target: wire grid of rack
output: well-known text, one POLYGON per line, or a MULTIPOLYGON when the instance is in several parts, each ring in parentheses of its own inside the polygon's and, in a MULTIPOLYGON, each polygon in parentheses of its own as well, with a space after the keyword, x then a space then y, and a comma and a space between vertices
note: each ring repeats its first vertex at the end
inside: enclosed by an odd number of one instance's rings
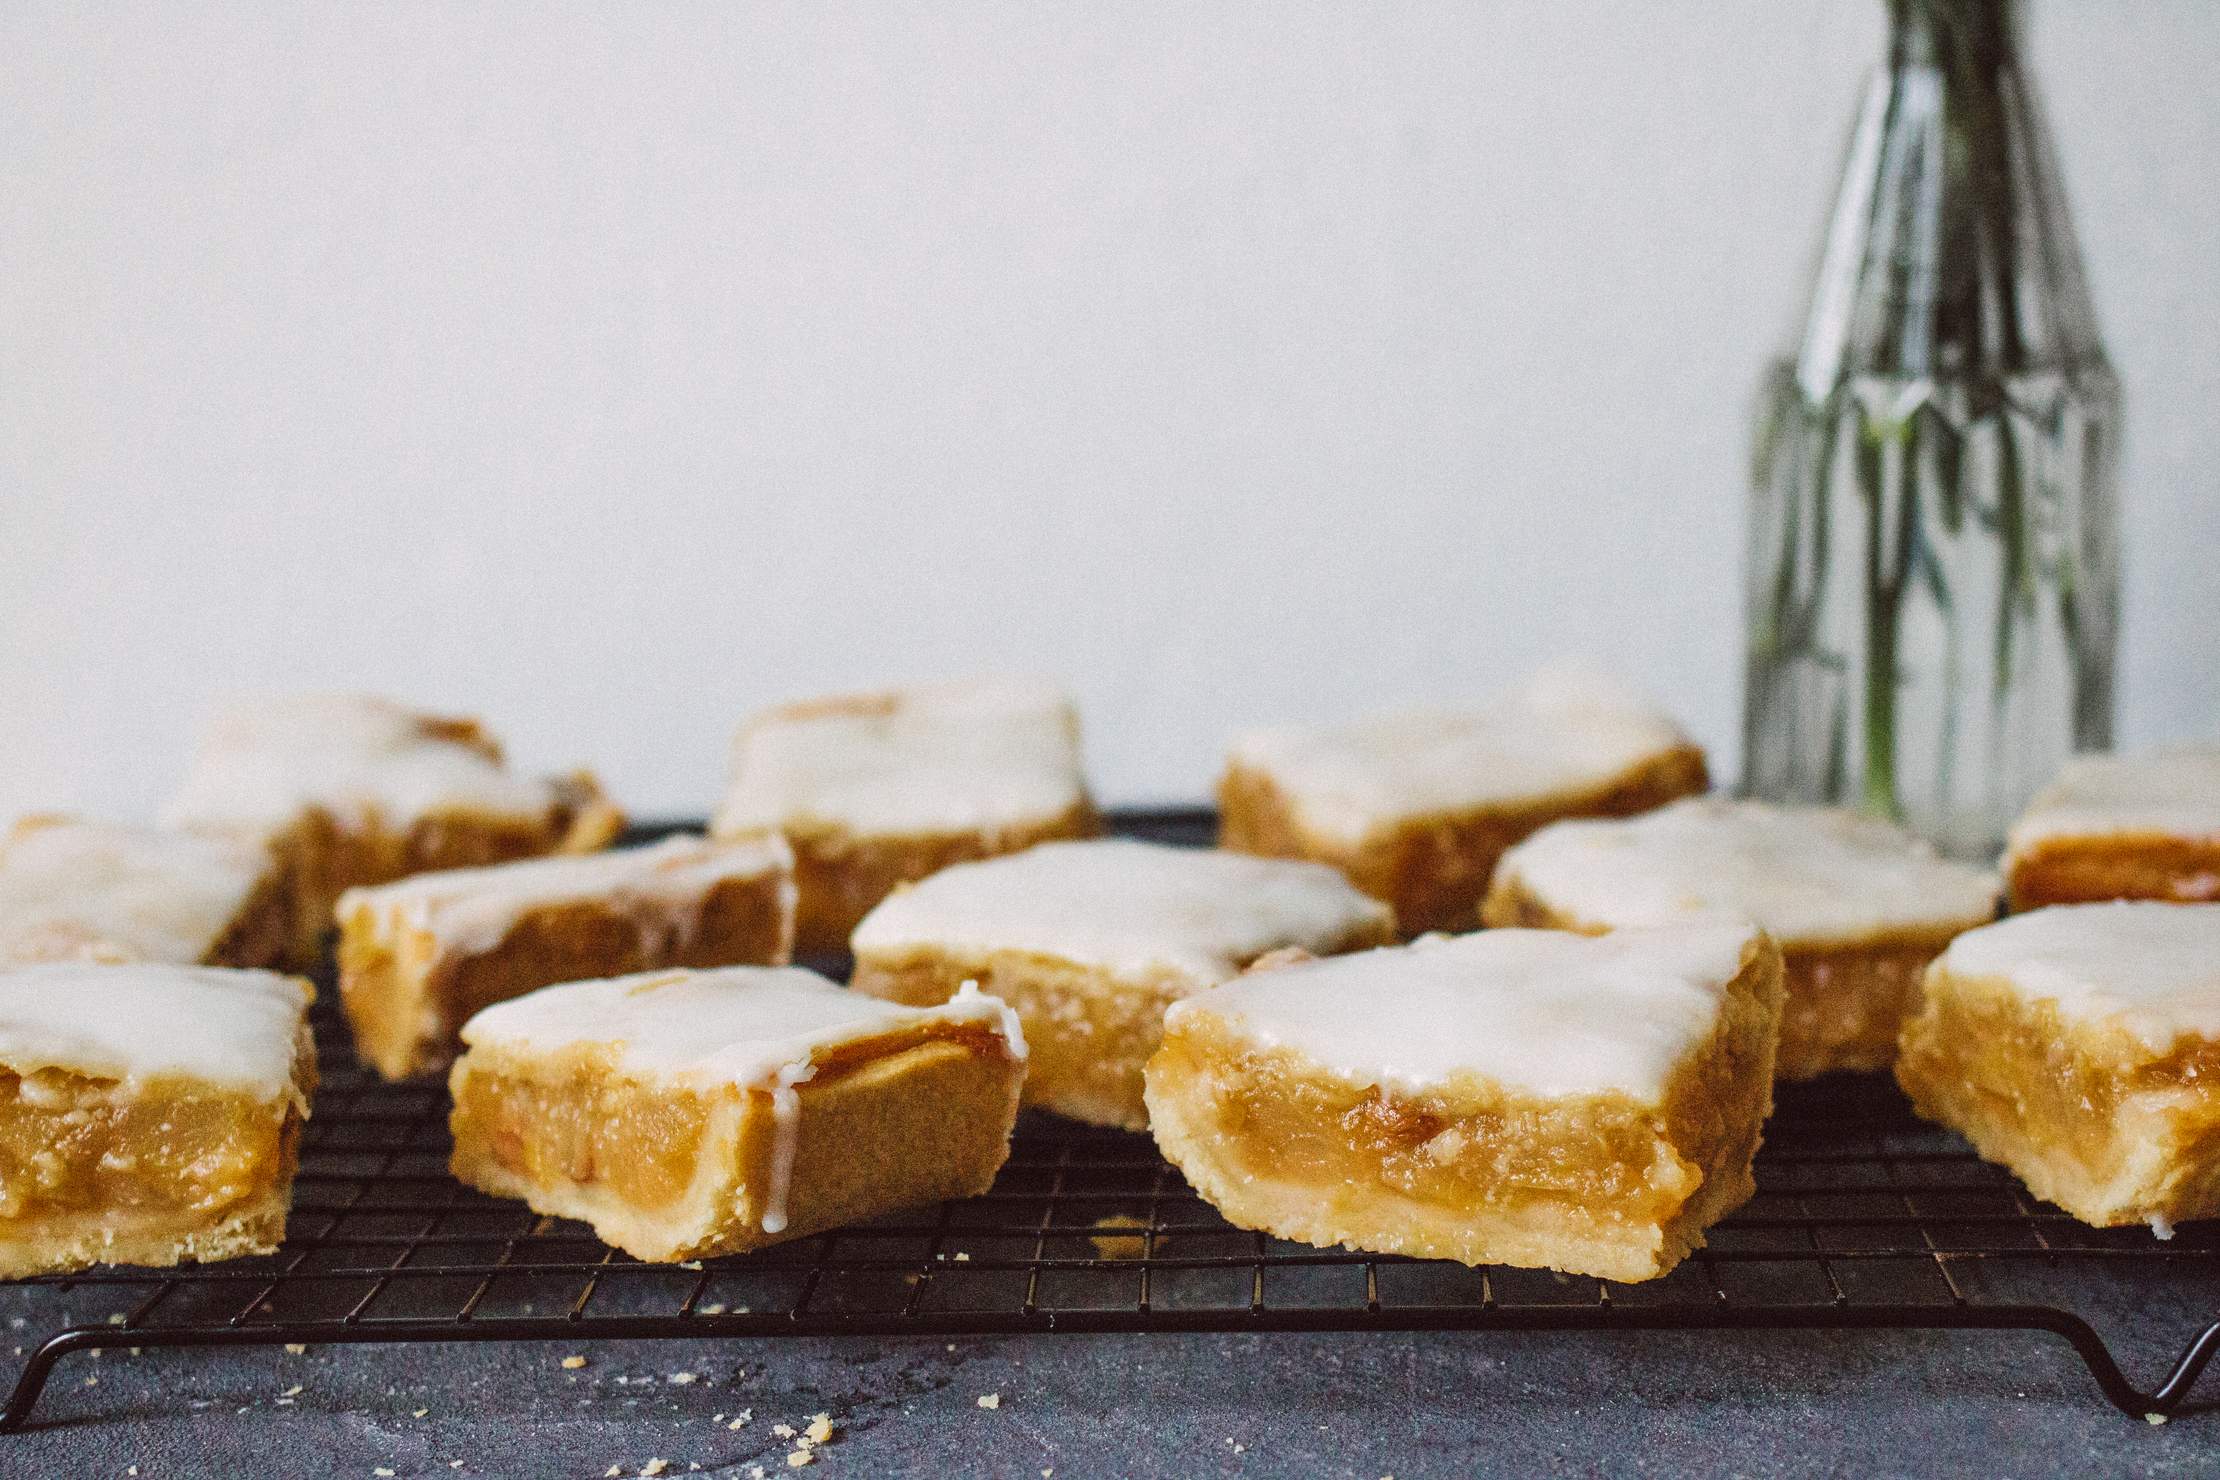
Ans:
MULTIPOLYGON (((2177 1411, 2220 1344, 2220 1319, 2193 1333, 2154 1389, 2137 1389, 2085 1314, 2092 1296, 2127 1284, 2154 1307, 2194 1321, 2220 1316, 2220 1222, 2187 1227, 2164 1243, 2143 1229, 2091 1230, 2032 1197, 1955 1137, 1919 1122, 1883 1077, 1850 1077, 1785 1088, 1758 1161, 1756 1198, 1713 1230, 1708 1245, 1663 1279, 1638 1285, 1311 1248, 1232 1228, 1192 1192, 1146 1137, 1096 1130, 1037 1113, 1022 1118, 1009 1162, 989 1193, 695 1266, 643 1265, 599 1243, 586 1228, 470 1191, 447 1175, 446 1093, 439 1082, 387 1085, 358 1067, 328 992, 316 1018, 324 1078, 306 1134, 287 1241, 276 1255, 173 1270, 114 1269, 22 1282, 13 1291, 57 1326, 25 1358, 0 1418, 0 1433, 24 1425, 59 1359, 90 1348, 615 1338, 1249 1331, 1904 1329, 2050 1332, 2071 1342, 2107 1400, 2131 1415, 2177 1411), (55 1322, 52 1293, 79 1317, 55 1322)), ((1128 814, 1120 830, 1179 842, 1208 838, 1207 812, 1128 814)))

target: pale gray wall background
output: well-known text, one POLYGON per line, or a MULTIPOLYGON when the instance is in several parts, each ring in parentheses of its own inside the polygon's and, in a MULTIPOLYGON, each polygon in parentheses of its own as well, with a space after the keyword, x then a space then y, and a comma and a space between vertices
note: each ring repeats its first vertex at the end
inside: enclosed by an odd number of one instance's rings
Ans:
MULTIPOLYGON (((143 811, 170 785, 207 702, 232 688, 362 685, 488 714, 528 764, 591 760, 644 812, 705 808, 735 719, 756 704, 843 686, 997 668, 1061 673, 1082 693, 1100 788, 1115 800, 1200 795, 1227 731, 1247 721, 1482 693, 1555 651, 1608 654, 1666 696, 1733 767, 1745 413, 1760 360, 1790 332, 1857 88, 1879 47, 1881 0, 1540 0, 1378 5, 716 4, 10 5, 0 10, 0 806, 143 811)), ((2209 0, 2054 0, 2034 6, 2032 38, 2132 421, 2127 478, 2126 738, 2220 732, 2220 87, 2220 7, 2209 0)))

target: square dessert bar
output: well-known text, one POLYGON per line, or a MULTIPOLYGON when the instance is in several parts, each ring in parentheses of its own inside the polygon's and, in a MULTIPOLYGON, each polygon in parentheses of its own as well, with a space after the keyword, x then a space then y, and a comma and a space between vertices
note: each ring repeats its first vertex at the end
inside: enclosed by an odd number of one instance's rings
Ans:
POLYGON ((480 1012, 462 1031, 467 1050, 451 1070, 454 1175, 491 1194, 522 1198, 538 1213, 587 1221, 601 1238, 641 1260, 668 1262, 732 1253, 909 1207, 986 1191, 1008 1154, 1026 1045, 1008 1009, 973 990, 936 1009, 903 1008, 852 993, 802 968, 741 966, 701 972, 671 971, 549 987, 480 1012))
POLYGON ((269 852, 251 840, 196 835, 50 816, 22 818, 0 843, 0 964, 50 960, 131 961, 258 967, 277 962, 291 939, 286 899, 269 852))
POLYGON ((2133 902, 2050 907, 1960 935, 1928 971, 1922 1010, 1906 1025, 1896 1074, 1919 1114, 1963 1133, 1983 1157, 2011 1169, 2038 1195, 2092 1226, 2148 1223, 2164 1238, 2176 1222, 2220 1216, 2220 906, 2133 902))
POLYGON ((783 832, 796 851, 799 892, 798 950, 839 951, 860 919, 900 883, 920 879, 951 864, 1011 852, 1045 840, 1093 836, 1100 826, 1082 777, 1077 709, 1056 689, 1010 682, 972 682, 822 699, 772 710, 749 721, 736 740, 732 781, 711 828, 719 838, 783 832))
POLYGON ((1222 846, 1246 852, 1320 860, 1338 866, 1364 891, 1393 905, 1404 933, 1470 930, 1496 861, 1507 847, 1548 823, 1565 817, 1633 814, 1708 788, 1704 757, 1673 722, 1615 681, 1583 672, 1544 673, 1490 708, 1469 712, 1416 712, 1373 719, 1337 728, 1260 730, 1237 741, 1219 787, 1222 846))
POLYGON ((1751 1163, 1771 1101, 1773 1047, 1781 997, 1778 950, 1754 927, 1714 923, 1586 937, 1562 932, 1493 931, 1260 970, 1172 1007, 1162 1046, 1147 1067, 1147 1101, 1156 1142, 1200 1194, 1236 1225, 1319 1246, 1541 1268, 1631 1282, 1663 1275, 1702 1242, 1706 1228, 1752 1195, 1751 1163))
POLYGON ((2123 899, 2198 902, 2220 901, 2220 745, 2178 747, 2135 755, 2086 755, 2071 760, 2010 830, 2004 869, 2014 910, 2026 910, 2045 905, 2123 899))
POLYGON ((1894 1061, 1902 1019, 1916 1005, 1925 966, 1958 934, 1996 918, 1998 885, 1992 874, 1939 859, 1927 845, 1899 827, 1834 809, 1702 798, 1685 800, 1633 819, 1557 822, 1509 850, 1500 861, 1482 912, 1485 924, 1597 932, 1719 915, 1753 921, 1771 936, 1783 954, 1786 992, 1776 1070, 1783 1080, 1803 1079, 1834 1070, 1881 1070, 1894 1061))
POLYGON ((1140 1072, 1159 1042, 1167 1006, 1227 980, 1261 956, 1291 947, 1323 955, 1381 944, 1394 938, 1393 913, 1323 865, 1115 840, 1050 843, 1007 857, 957 866, 895 893, 864 921, 855 934, 855 989, 896 1001, 922 1005, 948 1000, 971 981, 1016 1009, 1031 1049, 1025 1101, 1085 1121, 1137 1130, 1147 1127, 1140 1072))
POLYGON ((342 891, 433 869, 472 866, 556 852, 587 851, 607 845, 623 821, 585 772, 557 780, 520 776, 507 769, 500 745, 473 720, 421 714, 384 700, 353 695, 316 695, 239 705, 224 713, 209 731, 188 781, 163 814, 166 826, 266 840, 277 858, 292 900, 291 960, 304 965, 315 961, 342 891))
POLYGON ((340 993, 361 1057, 390 1080, 445 1066, 454 1055, 461 1026, 480 1009, 547 985, 662 968, 784 963, 791 955, 794 921, 792 854, 779 837, 721 843, 680 835, 643 848, 420 874, 386 885, 350 890, 338 903, 340 993))
POLYGON ((0 1278, 77 1270, 105 1262, 164 1266, 272 1251, 283 1238, 301 1131, 316 1080, 314 1049, 306 1023, 307 983, 273 973, 163 964, 47 963, 0 968, 0 1278))

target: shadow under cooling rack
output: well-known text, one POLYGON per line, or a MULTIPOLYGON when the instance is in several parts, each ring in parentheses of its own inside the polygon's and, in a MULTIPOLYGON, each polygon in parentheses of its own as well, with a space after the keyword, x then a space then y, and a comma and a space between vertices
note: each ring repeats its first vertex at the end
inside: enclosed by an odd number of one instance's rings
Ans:
MULTIPOLYGON (((2175 1412, 2220 1344, 2220 1306, 2220 1222, 2186 1227, 2165 1243, 2143 1229, 2091 1230, 2031 1196, 1955 1137, 1917 1121, 1884 1077, 1844 1077, 1784 1089, 1758 1162, 1756 1198, 1712 1231, 1709 1245, 1663 1279, 1639 1285, 1316 1249, 1234 1229, 1196 1197, 1148 1139, 1030 1114, 1021 1121, 1010 1161, 988 1194, 694 1266, 643 1265, 601 1244, 586 1228, 467 1190, 448 1175, 443 1084, 386 1085, 357 1068, 327 992, 317 1025, 325 1075, 306 1134, 287 1243, 273 1256, 170 1270, 113 1269, 0 1286, 0 1294, 42 1341, 24 1361, 0 1419, 0 1431, 24 1425, 58 1359, 89 1348, 668 1337, 1246 1331, 1923 1329, 2050 1332, 2071 1342, 2107 1400, 2133 1415, 2175 1412), (2150 1391, 2131 1384, 2091 1317, 2101 1311, 2136 1350, 2167 1369, 2150 1391)), ((1119 830, 1176 842, 1208 839, 1207 812, 1127 814, 1119 830)))

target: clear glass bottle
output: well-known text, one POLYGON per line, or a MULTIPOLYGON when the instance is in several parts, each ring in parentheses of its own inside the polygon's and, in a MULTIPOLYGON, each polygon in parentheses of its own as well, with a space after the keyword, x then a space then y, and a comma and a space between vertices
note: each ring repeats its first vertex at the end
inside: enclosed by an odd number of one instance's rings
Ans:
POLYGON ((2119 389, 2100 342, 2054 158, 2022 59, 2012 0, 1891 0, 1890 55, 1867 89, 1823 245, 1800 347, 1767 373, 1754 452, 1748 555, 1744 790, 1774 800, 1844 803, 1905 822, 1955 854, 1988 853, 2029 796, 2071 751, 2110 745, 2119 581, 2115 484, 2121 415, 2119 389))

